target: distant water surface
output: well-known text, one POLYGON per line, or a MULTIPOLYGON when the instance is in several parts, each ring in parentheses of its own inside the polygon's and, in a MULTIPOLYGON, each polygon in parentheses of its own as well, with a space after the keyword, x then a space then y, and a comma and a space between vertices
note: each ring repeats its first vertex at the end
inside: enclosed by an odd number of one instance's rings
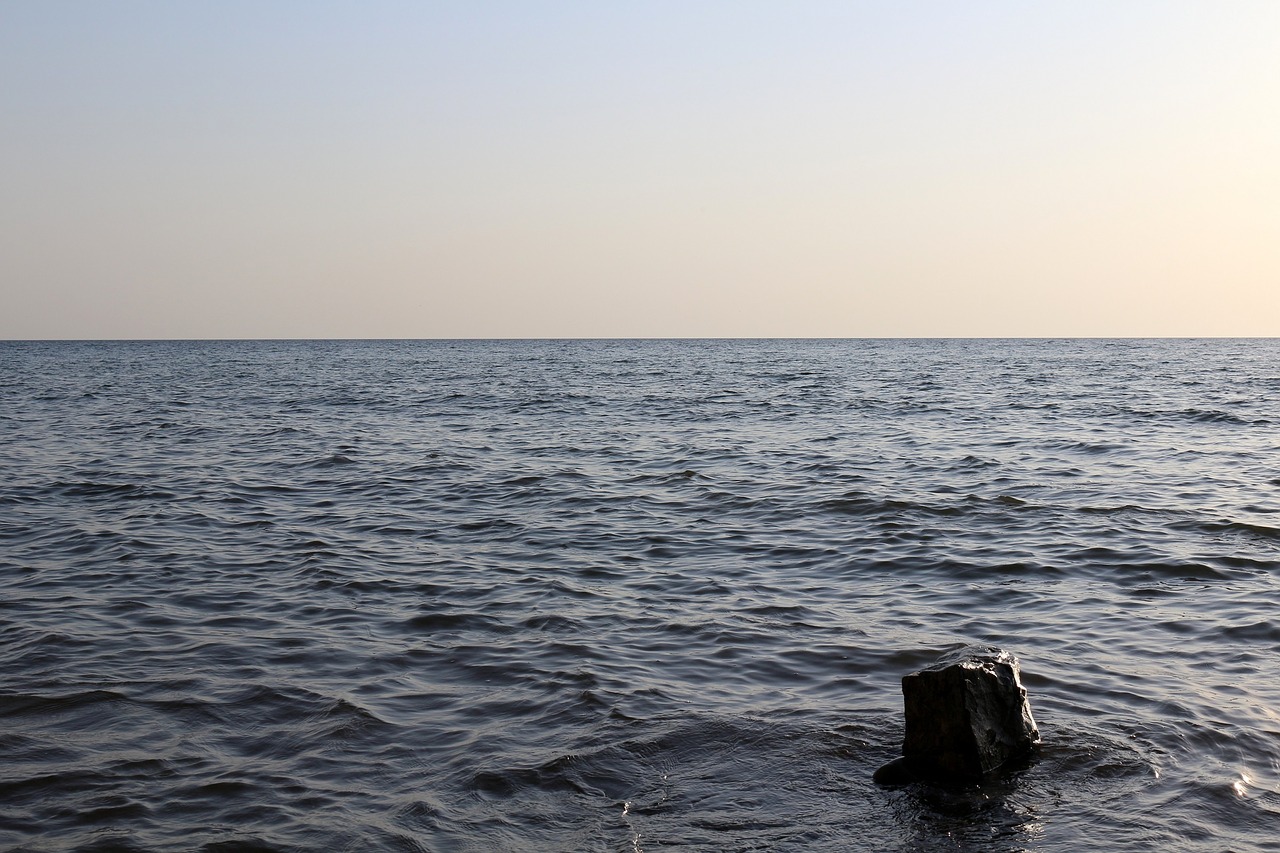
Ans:
POLYGON ((0 342, 0 850, 127 851, 1280 851, 1280 342, 1272 340, 970 341, 0 342), (1018 653, 1045 743, 1036 763, 981 791, 876 787, 870 775, 901 746, 901 676, 971 641, 998 644, 1018 653))

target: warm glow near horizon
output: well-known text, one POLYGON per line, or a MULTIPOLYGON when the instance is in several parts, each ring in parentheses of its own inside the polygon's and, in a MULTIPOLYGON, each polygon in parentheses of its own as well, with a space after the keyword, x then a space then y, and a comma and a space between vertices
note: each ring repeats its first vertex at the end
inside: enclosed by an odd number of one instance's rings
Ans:
POLYGON ((0 4, 0 188, 0 338, 1280 335, 1280 4, 1272 2, 770 2, 368 2, 8 2, 0 4))

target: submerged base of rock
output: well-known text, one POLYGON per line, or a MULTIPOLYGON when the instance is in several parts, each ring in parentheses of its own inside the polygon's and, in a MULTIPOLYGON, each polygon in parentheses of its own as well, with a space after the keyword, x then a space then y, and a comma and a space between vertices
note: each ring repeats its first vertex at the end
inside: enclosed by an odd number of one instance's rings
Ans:
POLYGON ((1028 756, 1041 740, 1020 677, 1020 664, 1014 655, 997 647, 969 646, 943 656, 933 665, 902 678, 906 729, 902 757, 884 766, 874 776, 875 781, 889 786, 923 780, 952 785, 981 783, 983 777, 1028 756))

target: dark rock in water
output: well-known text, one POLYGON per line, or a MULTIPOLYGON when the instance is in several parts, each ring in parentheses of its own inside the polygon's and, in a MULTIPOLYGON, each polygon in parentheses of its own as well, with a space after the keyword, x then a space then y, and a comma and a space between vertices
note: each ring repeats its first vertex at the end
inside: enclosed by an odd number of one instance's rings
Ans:
POLYGON ((943 656, 936 664, 902 678, 906 727, 902 757, 881 768, 874 777, 880 784, 895 785, 923 779, 944 784, 969 784, 980 782, 984 776, 1029 755, 1040 739, 1020 678, 1020 664, 1013 654, 994 647, 970 646, 943 656))
POLYGON ((877 769, 872 780, 879 784, 889 786, 897 786, 906 785, 919 780, 919 775, 913 770, 905 757, 900 757, 877 769))

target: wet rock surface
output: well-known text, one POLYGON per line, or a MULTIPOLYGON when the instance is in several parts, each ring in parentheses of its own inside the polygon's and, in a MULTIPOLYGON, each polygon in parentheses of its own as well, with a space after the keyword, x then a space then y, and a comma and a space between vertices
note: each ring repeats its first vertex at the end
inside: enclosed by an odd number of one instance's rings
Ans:
POLYGON ((903 784, 920 780, 952 785, 978 784, 984 777, 1028 757, 1041 740, 1020 677, 1020 662, 1012 653, 995 647, 969 646, 942 656, 934 665, 905 676, 902 681, 905 719, 903 756, 878 770, 874 780, 887 785, 903 784))

